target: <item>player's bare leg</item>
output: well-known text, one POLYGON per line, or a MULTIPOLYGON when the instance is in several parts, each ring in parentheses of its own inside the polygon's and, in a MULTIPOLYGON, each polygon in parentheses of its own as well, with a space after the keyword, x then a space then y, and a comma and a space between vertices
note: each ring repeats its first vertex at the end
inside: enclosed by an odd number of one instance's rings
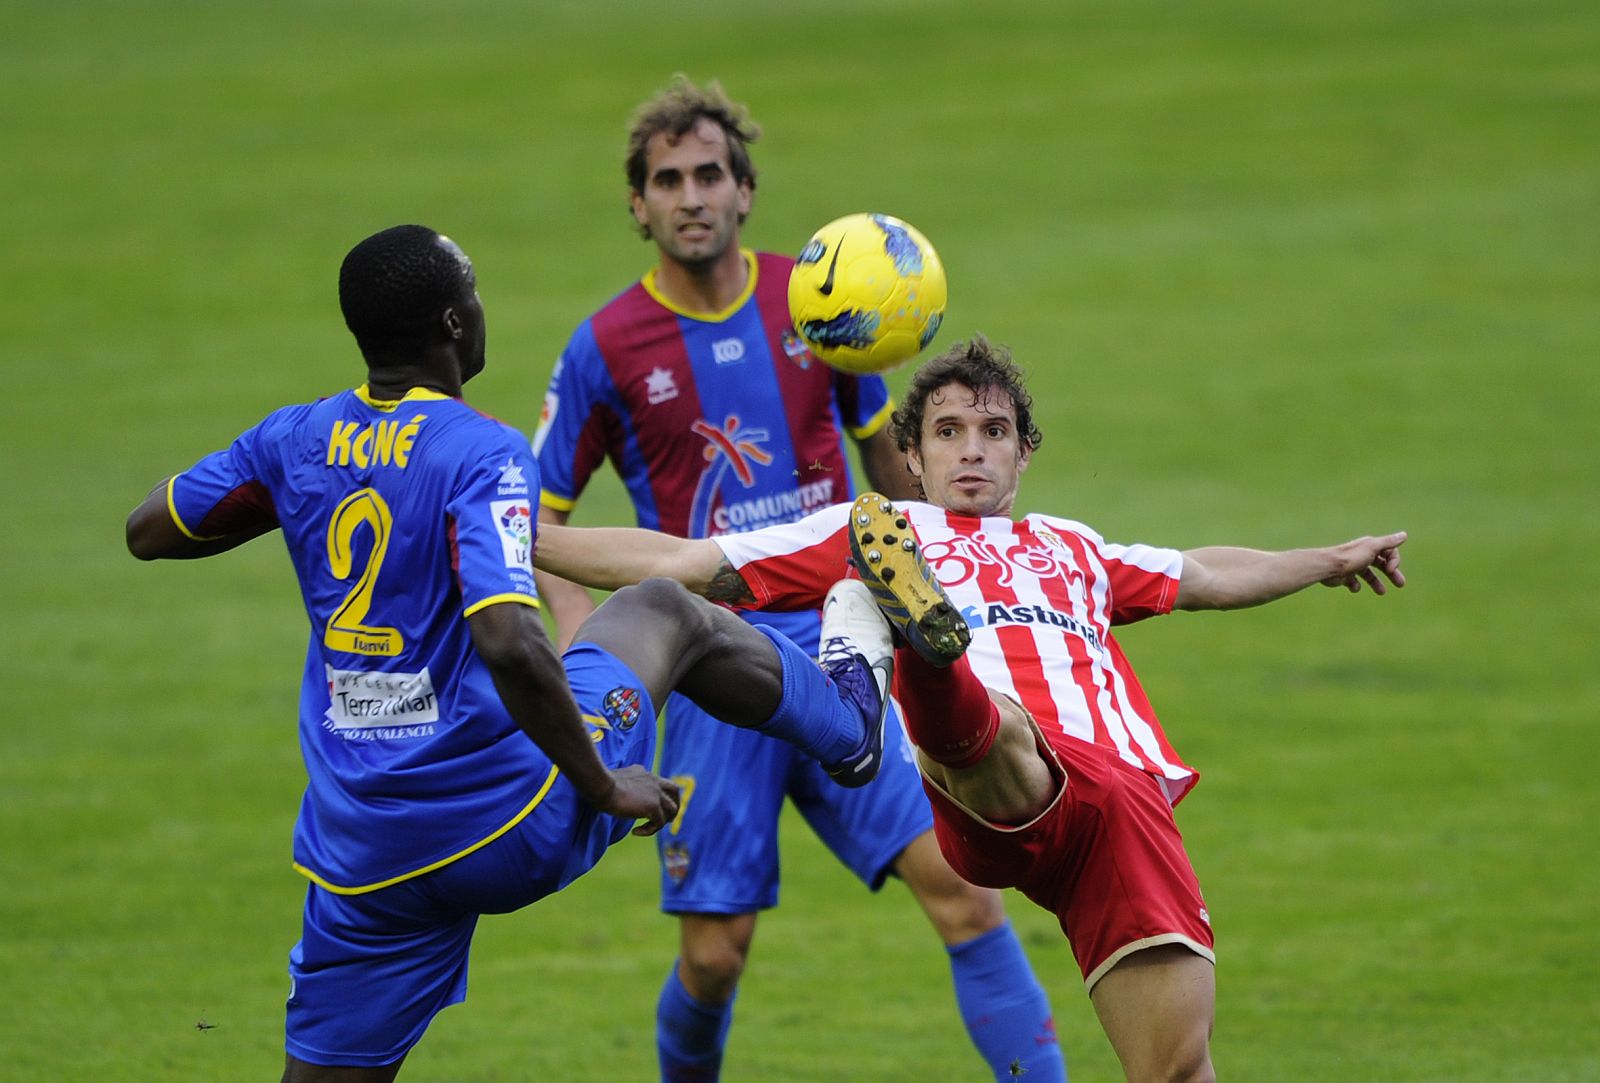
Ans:
POLYGON ((1040 751, 1034 727, 1023 708, 1008 697, 990 693, 990 698, 1000 716, 1000 726, 992 746, 969 767, 956 767, 939 762, 918 749, 919 765, 924 773, 964 807, 995 824, 1016 825, 1028 822, 1045 810, 1059 793, 1066 780, 1040 751))
POLYGON ((1176 1083, 1215 1083, 1209 1048, 1215 1013, 1215 971, 1212 963, 1181 945, 1169 944, 1137 951, 1124 958, 1098 981, 1090 994, 1095 1010, 1130 1083, 1157 1081, 1176 1083))
POLYGON ((680 913, 680 952, 658 996, 656 1011, 656 1045, 661 1080, 708 1081, 719 1079, 727 1035, 733 1019, 733 1000, 748 957, 757 915, 751 912, 735 914, 680 913))
POLYGON ((1041 1083, 1065 1083, 1068 1074, 1057 1038, 1049 998, 1028 964, 1015 930, 1009 925, 1000 891, 974 885, 961 878, 943 857, 932 829, 915 838, 895 860, 892 871, 907 885, 942 942, 949 958, 956 1001, 970 1039, 998 1078, 1021 1077, 1041 1083))
POLYGON ((683 586, 666 579, 651 579, 616 592, 583 623, 573 642, 591 641, 619 658, 642 680, 658 707, 674 689, 696 699, 697 692, 714 701, 706 708, 727 722, 749 725, 766 719, 782 694, 781 661, 764 637, 731 613, 694 597, 683 586))
POLYGON ((726 914, 683 913, 678 915, 680 922, 680 955, 678 970, 680 980, 691 995, 707 1004, 724 1004, 732 999, 746 964, 757 921, 756 913, 726 914))
POLYGON ((748 624, 730 612, 692 594, 676 581, 655 577, 618 591, 579 627, 573 645, 590 642, 616 656, 640 678, 658 707, 676 690, 719 720, 783 739, 818 759, 835 782, 852 788, 872 781, 881 766, 890 632, 869 601, 839 606, 831 591, 824 613, 825 657, 819 663, 782 636, 748 624), (867 619, 830 620, 830 611, 864 607, 867 619))
POLYGON ((933 832, 929 830, 913 840, 894 861, 893 871, 909 888, 942 942, 948 946, 966 942, 1002 925, 1006 918, 1000 891, 971 885, 954 872, 940 852, 933 832))

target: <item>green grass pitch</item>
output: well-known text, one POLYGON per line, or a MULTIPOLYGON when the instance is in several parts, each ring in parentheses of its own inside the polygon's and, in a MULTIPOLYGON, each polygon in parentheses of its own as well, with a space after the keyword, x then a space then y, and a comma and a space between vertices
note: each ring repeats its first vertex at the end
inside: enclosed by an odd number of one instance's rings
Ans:
MULTIPOLYGON (((1205 779, 1179 812, 1219 933, 1217 1064, 1224 1079, 1520 1083, 1600 1080, 1600 804, 1592 778, 1600 710, 1600 439, 1600 8, 1575 0, 1361 0, 1341 5, 1133 0, 625 4, 615 1, 266 3, 0 1, 0 235, 4 235, 4 603, 0 631, 7 697, 0 750, 0 1075, 10 1081, 276 1079, 286 975, 304 884, 288 867, 289 830, 302 782, 292 722, 305 619, 275 540, 197 565, 138 566, 122 549, 121 521, 149 486, 277 406, 353 385, 361 370, 336 308, 336 266, 350 244, 382 226, 417 220, 452 233, 475 258, 490 322, 490 368, 469 390, 480 407, 530 429, 552 361, 573 324, 643 270, 651 256, 627 219, 619 158, 626 113, 677 70, 723 79, 767 127, 751 244, 791 252, 823 221, 860 209, 903 215, 934 239, 951 275, 943 345, 976 329, 1012 346, 1033 374, 1045 436, 1022 502, 1087 521, 1115 540, 1284 547, 1406 527, 1409 588, 1384 600, 1314 591, 1258 612, 1151 621, 1122 637, 1176 743, 1205 779)), ((728 1080, 977 1080, 936 942, 898 885, 870 898, 791 821, 782 907, 763 918, 726 1062, 728 1080)), ((440 1016, 402 1078, 456 1081, 653 1079, 653 998, 675 948, 675 925, 657 913, 651 845, 631 840, 560 898, 482 925, 467 1004, 440 1016)), ((1010 910, 1049 989, 1076 1083, 1121 1078, 1051 919, 1015 898, 1010 910)), ((615 487, 586 498, 579 523, 623 518, 615 487)))

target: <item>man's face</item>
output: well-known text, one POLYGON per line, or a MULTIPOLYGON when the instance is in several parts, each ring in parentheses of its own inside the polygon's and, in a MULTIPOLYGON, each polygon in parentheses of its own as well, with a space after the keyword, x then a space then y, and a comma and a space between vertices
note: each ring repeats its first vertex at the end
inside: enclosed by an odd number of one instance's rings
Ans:
POLYGON ((486 358, 486 320, 484 310, 476 288, 476 276, 470 260, 462 249, 449 237, 440 235, 438 243, 453 255, 463 270, 464 280, 463 298, 448 310, 446 330, 458 336, 462 369, 462 382, 469 380, 484 369, 486 358))
POLYGON ((703 118, 694 127, 675 140, 671 133, 658 133, 646 144, 646 173, 643 192, 631 193, 632 210, 639 224, 647 228, 664 257, 691 267, 709 265, 738 244, 740 219, 750 211, 753 192, 748 182, 734 181, 726 135, 719 124, 703 118))
POLYGON ((1011 515, 1021 477, 1030 460, 1032 450, 1023 444, 1018 434, 1013 404, 1008 394, 992 389, 979 396, 964 384, 951 382, 933 391, 926 402, 919 445, 908 450, 910 471, 920 480, 928 502, 957 513, 974 517, 1011 515))
POLYGON ((486 320, 483 307, 474 285, 469 298, 456 307, 464 329, 462 382, 469 380, 484 369, 486 361, 486 320))

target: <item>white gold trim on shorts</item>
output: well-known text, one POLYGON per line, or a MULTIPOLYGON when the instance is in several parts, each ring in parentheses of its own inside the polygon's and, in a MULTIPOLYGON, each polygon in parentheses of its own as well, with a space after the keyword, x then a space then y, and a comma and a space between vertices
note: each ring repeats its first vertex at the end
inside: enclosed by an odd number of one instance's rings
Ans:
POLYGON ((1177 944, 1188 948, 1214 966, 1216 962, 1215 953, 1184 934, 1178 933, 1165 933, 1129 942, 1114 951, 1085 978, 1086 991, 1092 994, 1093 988, 1100 979, 1125 958, 1141 950, 1169 944, 1177 944))

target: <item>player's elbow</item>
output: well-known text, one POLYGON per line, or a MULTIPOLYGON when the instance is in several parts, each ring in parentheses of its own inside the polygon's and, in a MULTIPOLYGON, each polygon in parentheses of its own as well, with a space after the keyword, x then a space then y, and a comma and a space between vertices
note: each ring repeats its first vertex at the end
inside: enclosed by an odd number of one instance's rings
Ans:
POLYGON ((475 648, 487 667, 497 680, 518 680, 538 672, 540 656, 531 642, 524 640, 495 638, 475 641, 475 648))
POLYGON ((1203 550, 1185 552, 1178 592, 1174 602, 1174 609, 1188 611, 1228 610, 1242 608, 1259 603, 1260 598, 1253 598, 1250 581, 1229 565, 1222 551, 1203 550))
POLYGON ((166 548, 157 524, 152 523, 151 518, 142 507, 130 514, 125 527, 125 541, 130 554, 142 561, 150 561, 159 559, 166 555, 166 548))
POLYGON ((1174 610, 1187 611, 1199 611, 1218 608, 1216 578, 1204 564, 1186 554, 1178 590, 1173 605, 1174 610))

